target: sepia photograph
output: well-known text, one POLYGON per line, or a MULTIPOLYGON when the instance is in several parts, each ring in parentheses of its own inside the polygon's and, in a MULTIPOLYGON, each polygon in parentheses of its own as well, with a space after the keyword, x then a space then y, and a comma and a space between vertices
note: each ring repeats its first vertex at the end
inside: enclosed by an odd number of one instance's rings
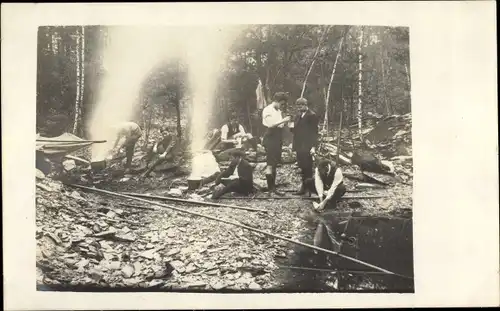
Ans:
POLYGON ((498 199, 498 119, 496 13, 493 1, 389 1, 290 2, 1 4, 1 37, 3 297, 5 310, 287 309, 386 308, 500 306, 498 199))
POLYGON ((413 220, 413 178, 410 28, 389 26, 286 24, 234 25, 168 25, 150 26, 128 25, 55 25, 38 27, 36 60, 36 285, 38 291, 105 292, 307 293, 336 292, 381 293, 414 293, 413 220))

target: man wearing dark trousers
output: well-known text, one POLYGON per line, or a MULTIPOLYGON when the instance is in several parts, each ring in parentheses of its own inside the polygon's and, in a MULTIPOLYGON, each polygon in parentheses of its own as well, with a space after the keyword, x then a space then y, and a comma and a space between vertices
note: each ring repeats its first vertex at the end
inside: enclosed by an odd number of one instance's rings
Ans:
POLYGON ((274 95, 272 103, 264 108, 262 114, 262 123, 267 128, 263 138, 263 145, 266 151, 266 160, 267 164, 266 171, 266 178, 268 187, 268 191, 279 195, 283 195, 283 193, 276 190, 275 184, 276 180, 276 170, 277 166, 281 161, 281 156, 283 140, 283 125, 291 119, 288 117, 282 118, 281 106, 286 104, 289 96, 283 92, 279 92, 274 95))
POLYGON ((335 208, 337 202, 346 192, 346 188, 343 182, 343 177, 342 170, 333 161, 331 162, 327 160, 322 160, 320 162, 315 170, 314 180, 313 178, 306 180, 306 186, 309 191, 317 193, 320 200, 320 203, 314 206, 317 211, 321 211, 327 207, 330 208, 335 208))
POLYGON ((154 144, 151 150, 149 150, 146 161, 146 165, 147 169, 143 176, 143 177, 147 177, 156 167, 162 164, 167 160, 171 160, 173 157, 170 153, 175 146, 175 142, 173 136, 169 131, 168 128, 165 127, 161 129, 161 135, 162 135, 161 139, 154 144), (154 160, 153 164, 150 167, 150 163, 154 160))
POLYGON ((306 180, 312 178, 313 174, 313 156, 318 143, 318 117, 310 108, 308 101, 304 98, 299 98, 296 102, 299 109, 299 115, 296 116, 293 129, 293 149, 296 153, 297 163, 301 171, 301 180, 302 182, 300 190, 294 194, 301 195, 306 194, 306 180))
POLYGON ((253 168, 245 158, 245 152, 241 150, 236 150, 232 152, 233 159, 228 168, 219 175, 215 181, 215 185, 224 184, 224 188, 214 192, 211 199, 217 199, 227 193, 235 192, 240 194, 247 195, 253 191, 253 168))

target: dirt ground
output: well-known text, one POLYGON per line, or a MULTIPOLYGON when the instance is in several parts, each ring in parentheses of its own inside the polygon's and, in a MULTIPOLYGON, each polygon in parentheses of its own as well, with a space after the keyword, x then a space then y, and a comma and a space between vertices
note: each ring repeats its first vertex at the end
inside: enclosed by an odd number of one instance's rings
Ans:
MULTIPOLYGON (((277 264, 278 260, 292 255, 294 246, 285 241, 274 239, 234 226, 152 205, 80 190, 46 178, 37 180, 36 212, 37 234, 37 285, 47 285, 62 288, 118 288, 160 290, 271 290, 282 288, 286 277, 277 264)), ((292 239, 303 239, 304 233, 315 220, 316 214, 312 209, 312 201, 300 199, 274 200, 249 199, 224 199, 220 203, 264 209, 267 213, 240 210, 229 208, 162 202, 173 206, 227 220, 233 221, 292 239)), ((363 195, 386 194, 386 198, 342 202, 339 206, 339 211, 360 212, 376 215, 395 215, 411 208, 411 185, 398 185, 389 189, 365 191, 363 195)), ((175 177, 171 174, 157 175, 142 181, 135 175, 125 176, 99 188, 163 196, 172 188, 185 184, 185 177, 175 177)), ((299 185, 297 167, 289 164, 278 168, 278 183, 282 189, 296 189, 299 185)), ((184 190, 184 198, 211 200, 184 190)), ((256 183, 263 182, 263 173, 256 169, 256 183)), ((354 184, 346 180, 348 189, 352 189, 354 184)), ((313 244, 312 239, 303 242, 313 244)))

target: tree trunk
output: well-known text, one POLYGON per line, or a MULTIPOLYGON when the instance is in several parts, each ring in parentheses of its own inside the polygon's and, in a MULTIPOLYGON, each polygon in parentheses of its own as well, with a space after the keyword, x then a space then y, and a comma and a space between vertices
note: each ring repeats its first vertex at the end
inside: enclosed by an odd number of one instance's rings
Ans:
POLYGON ((145 132, 146 130, 144 144, 144 149, 147 149, 148 142, 151 129, 152 120, 154 113, 153 114, 154 106, 150 99, 148 102, 148 115, 146 123, 146 127, 145 132))
POLYGON ((81 56, 80 48, 81 42, 80 43, 81 38, 79 30, 77 28, 76 35, 76 89, 76 95, 75 102, 74 115, 73 134, 77 135, 78 124, 80 103, 81 96, 80 95, 81 78, 81 74, 80 70, 81 62, 80 58, 81 56))
POLYGON ((81 55, 80 59, 81 65, 81 79, 80 90, 79 121, 80 121, 78 131, 81 136, 82 134, 82 128, 83 128, 82 124, 82 120, 84 120, 83 115, 84 98, 85 84, 85 30, 84 26, 81 26, 81 55))
POLYGON ((307 81, 310 74, 314 65, 318 54, 322 44, 331 26, 328 26, 326 30, 324 31, 320 40, 317 47, 311 63, 305 77, 303 84, 301 93, 301 97, 303 97, 305 92, 307 81))
POLYGON ((327 90, 325 104, 325 113, 323 126, 323 130, 328 130, 327 126, 328 122, 328 112, 329 102, 331 87, 334 77, 336 69, 337 64, 341 53, 344 39, 344 36, 342 36, 341 40, 340 40, 338 52, 335 60, 327 90))
POLYGON ((182 131, 181 120, 180 101, 180 97, 176 92, 176 97, 174 103, 176 111, 177 123, 177 136, 179 143, 182 139, 182 131))
POLYGON ((363 32, 363 28, 361 28, 359 37, 358 58, 358 99, 357 114, 358 128, 360 139, 363 140, 362 135, 362 82, 362 76, 363 78, 362 71, 362 56, 361 51, 362 53, 363 32))
POLYGON ((405 61, 404 68, 405 66, 405 70, 408 86, 408 90, 411 90, 410 76, 407 64, 405 61))
POLYGON ((385 60, 385 53, 383 52, 383 48, 382 44, 380 48, 381 52, 381 62, 383 90, 383 96, 387 114, 390 115, 392 114, 387 94, 386 86, 385 69, 385 64, 384 66, 385 60))

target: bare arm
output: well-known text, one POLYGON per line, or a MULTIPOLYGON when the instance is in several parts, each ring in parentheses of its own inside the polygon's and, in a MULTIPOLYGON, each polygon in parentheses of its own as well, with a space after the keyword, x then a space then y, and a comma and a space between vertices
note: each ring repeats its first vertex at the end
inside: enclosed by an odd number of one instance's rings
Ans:
POLYGON ((323 194, 324 190, 324 186, 319 175, 319 172, 317 168, 315 170, 315 185, 317 193, 321 201, 323 194))
POLYGON ((226 125, 221 128, 221 142, 227 143, 231 143, 235 141, 234 140, 228 137, 228 132, 229 130, 227 126, 226 125))
POLYGON ((269 128, 273 128, 277 127, 282 124, 288 122, 290 119, 290 117, 280 118, 282 119, 273 124, 272 115, 273 114, 269 113, 263 116, 264 124, 265 126, 269 128))
POLYGON ((118 133, 117 138, 114 145, 113 149, 115 149, 118 145, 119 142, 123 136, 123 132, 121 131, 119 132, 118 133))
POLYGON ((336 170, 333 183, 332 184, 332 185, 328 191, 326 196, 325 201, 331 199, 331 198, 333 195, 338 186, 342 181, 343 179, 343 175, 341 170, 340 168, 336 170))

